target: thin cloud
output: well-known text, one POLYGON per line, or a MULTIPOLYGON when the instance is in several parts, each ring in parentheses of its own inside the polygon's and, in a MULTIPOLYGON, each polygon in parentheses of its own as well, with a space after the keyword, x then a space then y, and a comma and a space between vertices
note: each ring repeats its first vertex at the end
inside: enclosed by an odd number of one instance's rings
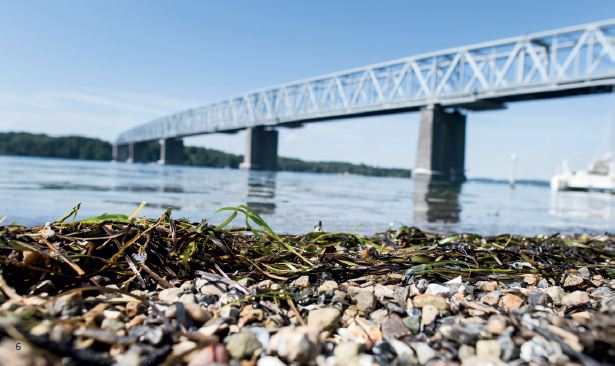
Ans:
POLYGON ((13 93, 4 91, 0 91, 0 130, 6 130, 36 132, 43 132, 54 135, 79 134, 98 137, 110 140, 115 138, 121 132, 130 127, 167 114, 201 104, 194 101, 184 100, 157 95, 95 90, 83 91, 51 91, 27 93, 13 93))

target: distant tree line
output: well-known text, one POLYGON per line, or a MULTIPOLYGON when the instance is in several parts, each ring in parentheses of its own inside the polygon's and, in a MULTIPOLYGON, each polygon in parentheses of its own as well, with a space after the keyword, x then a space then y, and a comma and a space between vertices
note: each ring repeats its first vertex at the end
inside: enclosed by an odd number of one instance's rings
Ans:
POLYGON ((107 142, 98 139, 75 136, 56 137, 52 137, 42 134, 36 134, 16 132, 9 132, 7 133, 0 133, 0 155, 34 156, 90 160, 111 160, 112 156, 112 152, 111 145, 107 142))
MULTIPOLYGON (((0 155, 33 156, 88 160, 112 160, 112 147, 110 143, 99 139, 76 136, 52 137, 42 134, 36 134, 17 132, 0 133, 0 155)), ((298 159, 279 157, 278 162, 279 171, 344 174, 352 174, 374 176, 410 177, 410 170, 402 169, 373 167, 363 164, 354 164, 343 162, 309 162, 298 159)), ((186 146, 184 165, 229 168, 237 169, 243 160, 243 156, 201 147, 186 146)), ((158 142, 149 142, 143 146, 143 157, 150 161, 155 161, 159 158, 160 148, 158 142)))
POLYGON ((279 170, 286 171, 322 173, 353 174, 359 175, 376 176, 403 177, 410 177, 411 173, 411 170, 392 168, 383 168, 370 166, 363 164, 355 164, 344 162, 311 162, 298 159, 280 157, 278 160, 278 164, 279 170))

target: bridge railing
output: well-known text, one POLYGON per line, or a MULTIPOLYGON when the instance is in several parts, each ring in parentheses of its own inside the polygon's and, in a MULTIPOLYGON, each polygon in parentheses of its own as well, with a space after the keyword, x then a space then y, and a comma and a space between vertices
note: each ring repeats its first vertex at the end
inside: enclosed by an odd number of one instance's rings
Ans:
POLYGON ((123 143, 234 130, 260 125, 273 125, 389 110, 406 109, 432 104, 459 105, 484 99, 536 92, 567 89, 598 85, 611 85, 615 83, 615 19, 565 28, 424 54, 293 82, 259 90, 230 99, 164 117, 129 130, 119 136, 118 143, 123 143))

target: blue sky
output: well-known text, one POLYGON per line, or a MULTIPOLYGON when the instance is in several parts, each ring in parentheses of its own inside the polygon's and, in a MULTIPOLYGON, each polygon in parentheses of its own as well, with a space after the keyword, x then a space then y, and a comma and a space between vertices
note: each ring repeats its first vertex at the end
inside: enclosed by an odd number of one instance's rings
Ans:
MULTIPOLYGON (((222 99, 261 87, 419 53, 608 18, 615 15, 615 1, 474 1, 470 2, 448 1, 429 2, 407 1, 260 1, 0 1, 0 131, 13 130, 43 132, 53 135, 80 134, 112 140, 122 130, 168 113, 222 99)), ((574 168, 583 168, 591 159, 608 151, 607 126, 615 116, 615 95, 602 95, 513 104, 505 111, 470 113, 467 128, 467 168, 469 177, 509 177, 511 152, 519 155, 518 176, 528 178, 549 178, 564 159, 574 168)), ((307 125, 303 129, 281 130, 279 154, 311 160, 342 160, 384 166, 413 168, 418 130, 418 113, 307 125)), ((242 154, 245 136, 240 134, 193 137, 186 142, 242 154)))

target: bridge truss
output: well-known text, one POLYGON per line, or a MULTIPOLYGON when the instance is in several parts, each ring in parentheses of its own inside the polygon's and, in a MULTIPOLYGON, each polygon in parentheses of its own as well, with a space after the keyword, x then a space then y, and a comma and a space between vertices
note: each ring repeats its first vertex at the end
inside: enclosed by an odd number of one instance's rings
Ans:
POLYGON ((615 18, 607 21, 598 22, 423 54, 279 85, 255 91, 230 99, 170 115, 136 127, 125 132, 118 137, 118 143, 125 143, 238 130, 256 126, 294 125, 312 121, 415 110, 428 105, 438 104, 445 106, 472 109, 495 107, 506 101, 523 100, 566 95, 607 91, 615 84, 615 18))

